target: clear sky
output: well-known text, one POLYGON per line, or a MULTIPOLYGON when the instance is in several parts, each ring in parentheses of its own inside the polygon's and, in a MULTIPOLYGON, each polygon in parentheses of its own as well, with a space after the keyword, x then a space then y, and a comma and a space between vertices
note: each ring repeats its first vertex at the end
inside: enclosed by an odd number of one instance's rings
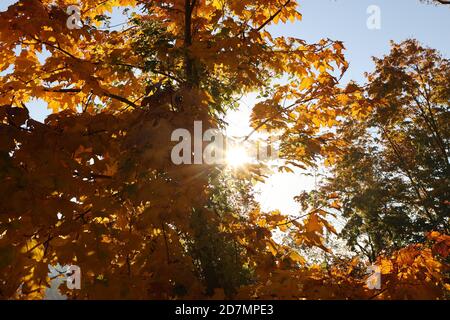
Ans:
MULTIPOLYGON (((310 42, 315 42, 323 38, 327 38, 343 41, 346 47, 346 57, 350 64, 348 71, 343 79, 344 83, 351 79, 360 82, 364 81, 363 73, 373 69, 372 56, 380 57, 389 52, 389 40, 399 42, 408 38, 415 38, 427 46, 438 49, 448 58, 450 57, 450 6, 436 6, 419 3, 419 0, 297 0, 300 4, 299 10, 303 15, 303 21, 270 27, 271 32, 275 35, 291 36, 304 39, 310 42), (366 24, 370 15, 367 11, 368 7, 375 5, 380 9, 380 29, 369 29, 366 24)), ((257 186, 260 193, 259 199, 262 204, 263 209, 281 209, 284 213, 293 214, 298 213, 298 207, 292 198, 303 190, 312 188, 315 179, 298 174, 273 174, 264 185, 257 186)), ((229 132, 234 135, 245 135, 251 131, 248 125, 248 118, 255 95, 250 95, 243 99, 240 111, 229 114, 227 118, 230 124, 229 132)), ((34 103, 29 105, 32 116, 38 120, 43 120, 48 113, 44 104, 40 103, 34 103)), ((4 10, 16 0, 0 0, 0 11, 4 10)), ((119 17, 114 17, 116 21, 121 21, 119 17)))

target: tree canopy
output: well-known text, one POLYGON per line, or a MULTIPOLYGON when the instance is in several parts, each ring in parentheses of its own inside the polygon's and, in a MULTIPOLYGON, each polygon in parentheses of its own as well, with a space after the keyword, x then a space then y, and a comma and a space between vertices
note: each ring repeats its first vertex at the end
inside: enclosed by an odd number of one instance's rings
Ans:
POLYGON ((75 299, 277 298, 281 299, 372 298, 445 298, 448 294, 448 260, 450 241, 448 234, 448 135, 450 63, 433 50, 424 48, 412 40, 393 46, 391 55, 375 61, 376 69, 365 87, 352 83, 342 87, 339 81, 348 66, 342 42, 325 39, 313 44, 293 37, 275 37, 266 29, 269 25, 302 19, 295 1, 261 0, 251 1, 183 0, 161 1, 115 0, 84 0, 79 8, 83 19, 80 28, 67 28, 69 0, 22 0, 0 14, 0 286, 0 298, 42 299, 49 282, 48 265, 77 264, 83 273, 81 290, 69 290, 64 293, 75 299), (194 121, 202 121, 203 129, 225 127, 224 113, 239 107, 238 97, 254 91, 260 92, 262 100, 253 107, 252 127, 279 135, 280 157, 287 163, 280 169, 288 171, 294 166, 304 168, 314 166, 319 160, 334 168, 332 181, 320 190, 314 202, 304 195, 305 216, 292 217, 276 212, 262 212, 252 194, 252 182, 263 180, 267 169, 261 164, 252 164, 231 172, 222 165, 175 165, 171 160, 171 132, 180 127, 194 133, 194 121), (366 286, 364 258, 340 259, 326 245, 325 234, 337 232, 328 219, 342 209, 349 221, 342 235, 382 267, 383 287, 375 293, 366 286), (127 8, 128 22, 121 31, 100 27, 114 8, 127 8), (319 248, 334 259, 325 267, 309 263, 297 248, 319 248), (42 123, 31 118, 28 109, 35 98, 47 102, 53 113, 42 123), (277 241, 277 231, 289 235, 290 245, 277 241), (370 240, 360 245, 359 235, 370 240))

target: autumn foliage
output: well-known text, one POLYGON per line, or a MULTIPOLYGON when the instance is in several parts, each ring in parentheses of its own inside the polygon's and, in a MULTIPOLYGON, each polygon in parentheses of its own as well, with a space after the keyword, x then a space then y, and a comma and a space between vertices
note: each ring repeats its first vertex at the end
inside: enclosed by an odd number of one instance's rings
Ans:
MULTIPOLYGON (((224 128, 224 113, 238 107, 238 97, 257 90, 262 98, 253 108, 252 125, 256 129, 277 133, 282 143, 280 151, 285 163, 279 170, 313 167, 318 159, 331 167, 343 162, 352 146, 349 131, 332 130, 347 123, 367 123, 376 114, 393 115, 399 110, 379 111, 405 102, 394 99, 405 79, 389 84, 390 95, 374 90, 386 84, 382 60, 377 63, 381 76, 373 75, 371 90, 354 84, 343 86, 338 83, 347 66, 342 42, 326 39, 311 45, 297 38, 273 37, 267 30, 268 25, 302 19, 295 1, 258 0, 254 1, 180 0, 164 1, 114 0, 86 0, 80 5, 84 26, 68 30, 66 8, 72 1, 22 0, 0 14, 0 230, 0 299, 41 299, 49 282, 48 265, 77 264, 82 270, 82 290, 64 291, 72 299, 208 299, 212 298, 261 299, 446 299, 449 292, 449 274, 448 197, 448 189, 436 190, 436 203, 427 202, 423 189, 418 191, 422 197, 410 207, 424 206, 430 215, 422 229, 413 231, 421 235, 389 250, 378 250, 371 260, 381 267, 383 282, 380 290, 368 289, 365 257, 343 258, 333 254, 325 235, 337 233, 329 219, 345 205, 337 187, 324 187, 323 205, 304 199, 307 215, 295 217, 260 210, 251 193, 251 182, 263 180, 268 169, 262 164, 231 172, 221 165, 174 165, 169 157, 172 148, 171 133, 179 127, 193 131, 194 121, 202 121, 204 128, 224 128), (115 31, 99 27, 111 10, 118 7, 131 9, 126 27, 115 31), (47 102, 53 113, 42 123, 30 118, 28 107, 35 98, 47 102), (333 259, 326 265, 313 264, 300 251, 317 247, 333 259), (275 235, 281 232, 290 242, 280 241, 275 235)), ((448 136, 437 136, 433 127, 437 155, 442 161, 438 185, 448 182, 448 136)), ((438 115, 448 135, 448 87, 436 84, 432 102, 447 108, 438 115)), ((448 60, 439 65, 439 78, 416 80, 426 87, 429 81, 448 83, 450 71, 448 60)), ((400 120, 384 119, 384 128, 394 131, 400 120)), ((420 46, 411 40, 408 49, 421 52, 420 46)), ((388 79, 402 73, 391 72, 388 79)))

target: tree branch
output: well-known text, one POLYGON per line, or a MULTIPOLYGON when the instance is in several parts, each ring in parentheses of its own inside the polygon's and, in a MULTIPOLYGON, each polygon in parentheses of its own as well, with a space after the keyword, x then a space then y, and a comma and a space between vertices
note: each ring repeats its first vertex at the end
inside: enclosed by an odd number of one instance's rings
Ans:
MULTIPOLYGON (((141 108, 133 102, 121 96, 107 92, 108 91, 103 91, 104 93, 103 95, 119 101, 131 106, 136 109, 137 109, 141 108)), ((77 93, 81 92, 82 88, 50 88, 46 87, 45 89, 44 87, 44 91, 48 92, 65 93, 77 93)))
POLYGON ((276 18, 281 12, 290 2, 292 0, 287 0, 279 9, 264 22, 261 26, 254 30, 259 32, 260 31, 268 24, 276 18))

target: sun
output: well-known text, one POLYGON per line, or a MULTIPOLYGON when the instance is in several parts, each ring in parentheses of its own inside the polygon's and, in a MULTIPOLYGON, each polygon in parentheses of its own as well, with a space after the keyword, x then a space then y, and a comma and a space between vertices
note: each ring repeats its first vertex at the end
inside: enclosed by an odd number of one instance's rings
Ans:
POLYGON ((244 166, 244 165, 249 163, 251 159, 247 152, 244 148, 236 146, 237 147, 232 147, 226 150, 226 162, 228 166, 233 167, 239 167, 244 166))

